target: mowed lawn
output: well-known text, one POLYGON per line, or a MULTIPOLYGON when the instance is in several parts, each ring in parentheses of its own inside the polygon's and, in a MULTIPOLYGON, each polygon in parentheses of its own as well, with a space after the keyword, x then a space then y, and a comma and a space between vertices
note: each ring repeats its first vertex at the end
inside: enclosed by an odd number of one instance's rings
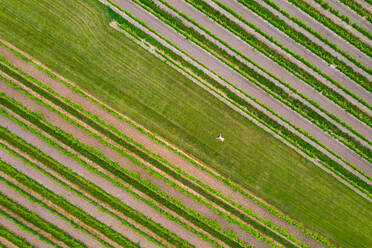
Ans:
POLYGON ((292 150, 238 114, 171 68, 119 33, 110 28, 107 9, 96 0, 7 0, 0 2, 0 37, 10 42, 118 110, 206 163, 221 173, 242 185, 311 229, 321 233, 337 244, 348 247, 372 247, 372 205, 292 150), (220 132, 226 139, 224 143, 217 142, 216 138, 220 132))

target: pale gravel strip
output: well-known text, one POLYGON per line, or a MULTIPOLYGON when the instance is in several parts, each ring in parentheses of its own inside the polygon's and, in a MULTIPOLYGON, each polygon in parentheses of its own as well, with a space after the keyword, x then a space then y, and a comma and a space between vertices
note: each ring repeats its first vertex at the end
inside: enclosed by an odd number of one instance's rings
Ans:
MULTIPOLYGON (((207 37, 221 48, 225 49, 226 52, 232 55, 241 60, 244 64, 248 65, 258 72, 262 75, 269 79, 273 82, 280 87, 290 95, 298 99, 311 108, 330 122, 335 125, 344 132, 348 134, 353 137, 365 146, 372 148, 372 146, 360 138, 344 127, 340 124, 336 122, 329 117, 318 109, 313 106, 306 100, 290 91, 289 89, 281 85, 281 83, 276 80, 269 75, 261 71, 257 68, 245 60, 239 55, 232 51, 228 48, 212 37, 210 36, 202 30, 195 26, 191 23, 186 20, 181 16, 158 1, 156 0, 155 1, 157 4, 180 19, 189 26, 193 27, 196 30, 207 37)), ((314 95, 314 90, 311 88, 311 94, 314 95)), ((174 1, 175 4, 179 4, 181 2, 174 1)), ((305 84, 301 83, 300 87, 303 87, 305 84)), ((172 0, 168 0, 169 4, 172 0)), ((236 49, 240 50, 240 47, 236 49)), ((301 90, 298 91, 301 92, 301 90)))
POLYGON ((24 61, 11 53, 5 57, 22 70, 38 79, 66 98, 68 96, 71 101, 82 106, 91 113, 95 114, 104 121, 114 126, 130 137, 137 141, 156 154, 158 154, 172 163, 182 168, 182 170, 204 182, 243 206, 243 208, 252 209, 254 213, 259 213, 264 219, 272 221, 276 225, 283 227, 287 230, 302 242, 308 243, 311 246, 322 247, 322 244, 312 239, 297 228, 297 227, 290 225, 281 219, 272 215, 265 209, 240 193, 234 190, 211 175, 195 166, 188 161, 182 158, 175 153, 160 145, 146 135, 142 133, 132 126, 125 122, 117 118, 110 113, 104 110, 99 106, 84 98, 57 80, 37 69, 31 64, 24 61))
MULTIPOLYGON (((0 116, 0 118, 2 125, 6 125, 11 131, 36 147, 46 154, 50 156, 57 161, 67 166, 77 173, 95 184, 108 193, 116 197, 131 207, 151 218, 155 222, 159 223, 166 228, 197 246, 210 247, 210 244, 202 240, 189 231, 180 226, 176 223, 169 220, 167 218, 156 211, 144 202, 133 197, 130 193, 115 185, 103 178, 81 166, 78 162, 62 154, 60 151, 46 143, 34 134, 21 128, 3 116, 0 116)), ((107 224, 117 230, 123 228, 122 224, 117 225, 115 224, 116 220, 112 217, 104 216, 102 212, 98 209, 100 216, 96 215, 95 217, 104 223, 104 217, 111 223, 107 224)), ((73 204, 78 206, 82 209, 86 210, 89 215, 96 211, 95 207, 87 208, 84 204, 89 204, 80 199, 80 202, 77 200, 66 198, 68 200, 73 204)), ((67 190, 59 189, 60 191, 52 190, 59 193, 67 190)), ((57 188, 57 185, 51 185, 51 187, 57 188)), ((127 160, 123 158, 120 162, 127 160)), ((41 107, 39 111, 43 111, 41 107)), ((76 133, 74 135, 76 138, 76 133)))
POLYGON ((372 28, 372 24, 363 17, 353 10, 348 6, 344 4, 340 1, 336 0, 326 0, 333 8, 339 11, 340 15, 345 15, 349 17, 351 22, 351 23, 355 23, 364 28, 370 32, 371 32, 372 28))
POLYGON ((93 204, 69 191, 64 187, 58 184, 52 179, 35 169, 26 164, 25 162, 18 158, 11 155, 4 150, 0 149, 0 156, 3 161, 11 165, 16 169, 35 180, 36 180, 40 183, 45 187, 50 189, 54 192, 63 197, 68 201, 86 212, 119 233, 120 233, 135 243, 140 242, 143 247, 155 248, 159 246, 149 241, 141 235, 136 232, 130 228, 126 226, 120 222, 112 216, 100 210, 98 206, 94 206, 93 204), (64 196, 68 195, 68 197, 64 196))
POLYGON ((372 5, 366 1, 364 0, 355 0, 353 1, 357 3, 370 12, 372 12, 372 5))
MULTIPOLYGON (((119 165, 126 168, 131 171, 135 171, 141 175, 144 178, 157 185, 160 189, 176 199, 180 200, 183 204, 204 216, 217 221, 223 229, 237 232, 238 238, 250 244, 261 247, 267 247, 262 241, 255 240, 257 239, 243 230, 237 224, 229 224, 229 222, 207 207, 195 201, 191 198, 176 190, 167 184, 162 180, 153 176, 141 167, 135 165, 128 159, 122 156, 108 147, 101 144, 98 140, 83 132, 78 128, 62 119, 61 117, 42 106, 35 106, 34 101, 28 101, 27 97, 23 97, 19 95, 15 99, 32 110, 43 113, 45 118, 66 132, 74 134, 74 137, 79 139, 88 145, 93 146, 102 152, 113 161, 118 161, 119 165)), ((88 172, 80 174, 86 176, 88 172)), ((50 154, 52 157, 56 151, 50 154)), ((15 94, 10 94, 13 98, 15 94)), ((147 216, 151 216, 151 214, 146 214, 147 216)), ((97 184, 102 186, 102 183, 97 184)))
MULTIPOLYGON (((218 0, 232 9, 245 19, 257 25, 263 30, 267 29, 266 33, 273 35, 275 39, 306 59, 308 61, 341 84, 341 85, 366 101, 367 103, 372 104, 372 94, 338 70, 330 67, 328 62, 327 62, 313 53, 305 47, 301 45, 285 34, 267 22, 247 8, 235 0, 234 1, 222 0, 218 0), (259 22, 263 23, 260 26, 259 22)), ((342 55, 337 52, 306 30, 298 25, 275 9, 261 0, 256 0, 259 4, 267 9, 284 21, 291 27, 302 33, 315 43, 323 48, 337 58, 353 68, 353 70, 364 75, 367 79, 372 80, 372 76, 367 73, 355 65, 342 55)), ((327 80, 321 77, 323 83, 345 96, 348 95, 327 80)), ((366 107, 362 107, 362 109, 370 113, 372 112, 366 107)), ((365 66, 370 67, 372 60, 370 60, 370 63, 365 66)), ((361 107, 360 103, 358 103, 357 107, 361 107)), ((355 57, 355 54, 350 54, 351 56, 355 57)), ((349 95, 346 99, 350 99, 349 95)), ((352 103, 356 103, 354 99, 352 103)), ((310 73, 314 74, 315 72, 310 73)))
MULTIPOLYGON (((26 208, 31 212, 33 212, 43 219, 63 230, 70 235, 75 238, 81 241, 91 247, 101 247, 101 244, 91 236, 75 228, 71 224, 50 212, 46 209, 35 203, 31 201, 20 193, 12 188, 8 187, 5 183, 1 181, 0 184, 0 191, 9 198, 14 201, 26 208)), ((2 172, 2 176, 4 176, 2 172)))
POLYGON ((1 225, 10 231, 24 238, 32 245, 42 248, 48 248, 55 247, 51 245, 42 240, 37 236, 34 234, 30 232, 25 230, 19 226, 10 219, 4 216, 0 215, 0 225, 1 225))
POLYGON ((350 54, 357 54, 354 57, 364 64, 370 64, 370 58, 365 54, 351 44, 335 33, 330 29, 319 22, 309 15, 286 0, 270 0, 273 2, 292 16, 297 18, 312 28, 319 33, 325 38, 331 42, 337 44, 338 47, 341 48, 350 54))
MULTIPOLYGON (((204 64, 208 64, 210 68, 218 71, 220 75, 236 85, 239 88, 247 92, 259 101, 298 127, 301 128, 319 141, 338 154, 340 154, 346 160, 361 168, 366 173, 372 175, 372 168, 370 167, 368 162, 342 144, 331 137, 322 130, 306 119, 299 115, 277 100, 256 86, 248 82, 248 80, 241 75, 230 68, 196 45, 187 40, 177 32, 138 6, 130 2, 119 0, 115 0, 115 2, 120 3, 129 11, 135 16, 143 21, 152 28, 175 44, 195 58, 204 64)), ((372 133, 368 132, 366 134, 372 135, 372 133)), ((322 150, 318 145, 314 145, 322 150)))

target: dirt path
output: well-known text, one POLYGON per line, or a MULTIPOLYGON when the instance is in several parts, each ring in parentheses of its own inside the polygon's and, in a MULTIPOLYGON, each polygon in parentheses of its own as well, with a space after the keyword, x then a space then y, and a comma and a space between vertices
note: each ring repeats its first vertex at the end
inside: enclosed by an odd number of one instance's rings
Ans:
MULTIPOLYGON (((364 54, 351 44, 343 39, 321 23, 318 22, 310 16, 295 6, 291 4, 287 1, 277 0, 271 0, 282 9, 289 13, 291 16, 296 17, 303 22, 308 25, 321 34, 325 38, 326 38, 333 43, 337 44, 338 47, 340 47, 348 53, 352 55, 359 60, 364 64, 370 64, 370 58, 364 54)), ((346 25, 340 25, 344 27, 346 25)))
MULTIPOLYGON (((247 92, 259 101, 272 109, 286 119, 298 127, 301 128, 319 141, 338 154, 340 154, 346 160, 352 163, 360 168, 368 174, 372 172, 368 162, 363 159, 344 145, 341 144, 312 123, 296 113, 283 104, 254 85, 248 82, 248 80, 227 66, 199 47, 189 41, 159 20, 146 12, 140 7, 130 2, 119 0, 114 1, 123 5, 121 6, 129 11, 138 18, 142 20, 159 33, 177 45, 192 56, 204 64, 208 64, 208 66, 233 83, 239 88, 247 92)), ((366 129, 364 135, 372 136, 372 132, 368 132, 368 128, 360 122, 359 123, 366 129)), ((323 149, 315 145, 317 147, 321 150, 323 149)))
POLYGON ((130 228, 124 225, 116 219, 110 215, 101 211, 98 206, 95 206, 91 203, 75 194, 62 186, 58 184, 52 179, 45 175, 39 171, 27 165, 21 160, 8 154, 6 151, 0 149, 0 156, 2 160, 10 164, 16 169, 33 179, 38 181, 40 183, 45 187, 51 190, 57 194, 63 197, 72 204, 78 207, 83 210, 88 214, 94 217, 114 230, 136 243, 140 242, 143 247, 159 247, 148 240, 130 228))
MULTIPOLYGON (((82 166, 76 161, 63 155, 60 151, 49 145, 35 135, 21 128, 17 125, 0 115, 2 125, 9 125, 7 128, 27 141, 57 161, 67 166, 80 175, 97 185, 108 193, 116 197, 124 202, 131 207, 141 212, 145 215, 150 217, 153 221, 159 223, 166 228, 192 243, 196 245, 203 245, 203 247, 210 247, 210 243, 206 243, 189 231, 180 226, 176 223, 169 220, 145 203, 138 199, 134 198, 131 194, 119 187, 113 184, 82 166)), ((71 203, 80 207, 90 214, 96 214, 97 219, 106 223, 110 226, 117 222, 113 217, 109 217, 104 214, 96 207, 87 207, 89 203, 83 201, 77 197, 71 199, 67 198, 71 203), (104 222, 106 217, 109 222, 104 222)), ((50 187, 54 188, 53 192, 66 192, 63 194, 73 194, 65 189, 56 189, 60 187, 51 183, 50 187)), ((123 224, 119 224, 113 227, 113 228, 118 230, 123 229, 123 224)), ((129 234, 122 233, 126 236, 129 234)))
POLYGON ((31 201, 26 197, 17 191, 12 188, 8 187, 7 185, 0 181, 0 191, 9 198, 36 214, 43 219, 51 223, 64 231, 73 237, 81 241, 91 247, 101 247, 101 244, 91 236, 74 227, 68 222, 64 220, 37 204, 31 201))
POLYGON ((319 243, 305 235, 295 227, 288 224, 282 220, 269 214, 266 209, 263 208, 245 197, 241 193, 236 192, 207 173, 199 169, 162 146, 156 143, 147 136, 141 133, 131 126, 117 119, 110 114, 105 112, 101 108, 81 97, 77 95, 57 81, 50 78, 42 72, 37 70, 30 64, 24 64, 23 62, 19 64, 23 70, 38 78, 43 78, 43 83, 46 83, 56 89, 60 93, 67 94, 71 100, 81 104, 93 113, 98 114, 99 117, 113 124, 123 131, 131 137, 140 142, 155 153, 159 153, 161 156, 166 158, 174 164, 178 165, 185 171, 210 185, 224 194, 231 197, 231 198, 245 207, 253 209, 254 212, 262 215, 264 219, 272 220, 276 224, 281 226, 296 236, 296 238, 306 243, 310 243, 315 242, 315 246, 319 247, 319 243))
POLYGON ((53 246, 40 239, 38 236, 30 232, 25 230, 21 227, 19 226, 10 219, 2 215, 0 217, 0 225, 4 227, 10 231, 16 234, 25 239, 31 244, 37 247, 46 248, 51 248, 55 246, 53 246))

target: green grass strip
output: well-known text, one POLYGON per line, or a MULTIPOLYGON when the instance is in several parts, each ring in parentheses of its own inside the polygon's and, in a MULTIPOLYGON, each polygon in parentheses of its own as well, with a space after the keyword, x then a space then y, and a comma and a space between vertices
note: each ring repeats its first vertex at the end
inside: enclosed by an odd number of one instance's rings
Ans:
MULTIPOLYGON (((19 236, 18 236, 1 225, 0 226, 0 236, 6 239, 18 247, 33 248, 31 247, 35 247, 29 243, 23 238, 19 236)), ((0 201, 1 199, 1 192, 0 194, 0 201)))
MULTIPOLYGON (((367 9, 363 8, 360 4, 353 0, 340 0, 341 2, 349 7, 363 17, 367 17, 367 19, 371 24, 372 22, 372 14, 367 9)), ((370 0, 365 0, 370 4, 372 4, 372 1, 370 0)))

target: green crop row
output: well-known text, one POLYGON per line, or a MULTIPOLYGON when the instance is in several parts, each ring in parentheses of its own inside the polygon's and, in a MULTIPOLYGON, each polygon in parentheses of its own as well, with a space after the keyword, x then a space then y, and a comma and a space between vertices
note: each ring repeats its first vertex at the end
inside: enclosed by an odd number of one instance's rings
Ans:
MULTIPOLYGON (((358 3, 353 0, 339 0, 343 3, 348 6, 353 10, 355 11, 360 15, 364 17, 367 17, 367 19, 371 24, 372 22, 372 15, 369 11, 365 9, 358 3)), ((365 0, 370 4, 372 4, 372 1, 370 0, 365 0)))
MULTIPOLYGON (((110 160, 97 150, 82 143, 75 139, 72 135, 64 133, 62 130, 54 127, 50 124, 42 117, 22 108, 22 106, 13 101, 9 102, 2 101, 1 103, 26 119, 68 146, 110 172, 152 198, 161 204, 165 206, 191 222, 197 226, 205 230, 226 243, 232 245, 239 247, 246 247, 246 244, 238 239, 237 238, 235 233, 231 233, 224 230, 215 222, 202 216, 187 208, 180 202, 168 196, 157 189, 155 185, 151 185, 136 174, 132 173, 121 167, 117 163, 110 160)), ((118 203, 111 199, 105 199, 110 203, 118 207, 118 203)), ((265 239, 263 236, 261 239, 265 239)), ((11 101, 8 97, 7 99, 11 101)))
MULTIPOLYGON (((14 142, 15 146, 41 162, 47 166, 52 168, 60 173, 65 177, 70 179, 82 189, 86 191, 94 197, 107 203, 115 209, 144 226, 148 227, 152 231, 178 247, 192 247, 192 245, 188 243, 158 224, 154 222, 148 217, 133 209, 114 197, 108 194, 93 184, 69 170, 64 168, 64 166, 58 163, 51 158, 46 156, 41 152, 23 141, 19 138, 6 132, 2 128, 3 135, 9 143, 14 142)), ((87 220, 88 224, 100 231, 108 237, 116 242, 124 244, 126 239, 114 231, 110 232, 102 223, 98 222, 92 217, 86 217, 84 220, 87 220)), ((62 207, 70 209, 68 212, 73 213, 80 219, 84 218, 83 213, 84 212, 67 202, 63 203, 62 207)), ((28 118, 36 118, 28 115, 28 118)))
MULTIPOLYGON (((18 192, 22 194, 26 197, 32 202, 47 210, 49 212, 56 216, 57 216, 68 223, 75 229, 79 230, 91 236, 103 245, 101 246, 104 247, 112 248, 113 246, 109 244, 105 241, 88 231, 84 228, 54 209, 49 206, 42 201, 38 199, 26 192, 20 189, 15 186, 10 182, 6 181, 6 179, 0 177, 1 182, 2 181, 10 187, 15 189, 18 192)), ((0 142, 0 144, 1 148, 11 152, 16 153, 4 144, 0 142)), ((1 114, 5 113, 1 107, 0 110, 1 114)), ((44 175, 48 172, 43 171, 44 175)))
MULTIPOLYGON (((197 167, 206 172, 223 183, 245 196, 269 211, 271 213, 290 224, 296 226, 304 233, 321 242, 329 247, 334 247, 328 240, 319 234, 313 232, 304 227, 303 224, 292 219, 279 211, 272 206, 260 200, 245 190, 240 186, 230 180, 219 175, 202 165, 172 146, 157 137, 142 127, 139 126, 116 111, 89 95, 73 84, 65 80, 40 64, 35 62, 27 56, 23 54, 6 44, 0 41, 0 44, 8 49, 14 54, 24 60, 34 65, 35 67, 44 72, 51 77, 54 78, 68 87, 81 96, 96 104, 115 116, 117 118, 127 123, 159 144, 167 148, 197 167)), ((249 115, 281 136, 282 134, 268 125, 265 120, 262 120, 255 115, 247 111, 244 111, 249 115)), ((221 87, 225 90, 228 89, 219 84, 215 87, 221 87)), ((119 6, 109 1, 112 4, 123 11, 119 6)), ((222 96, 218 90, 214 92, 222 96)), ((241 106, 233 102, 232 102, 236 106, 241 106)), ((287 138, 289 142, 293 143, 287 138)))
MULTIPOLYGON (((266 221, 266 222, 256 216, 252 216, 250 211, 243 211, 251 216, 251 217, 248 217, 235 208, 226 203, 213 195, 211 195, 216 193, 208 188, 201 182, 183 172, 178 168, 172 165, 167 161, 154 154, 147 150, 143 151, 145 149, 142 145, 140 150, 128 142, 134 142, 112 126, 108 125, 95 116, 84 110, 81 106, 74 104, 65 97, 64 102, 54 98, 62 96, 60 96, 49 88, 44 86, 34 78, 32 81, 45 89, 54 96, 49 95, 47 92, 41 92, 41 88, 37 92, 79 119, 120 145, 166 173, 186 186, 192 189, 223 208, 239 217, 251 225, 258 230, 283 243, 287 246, 292 246, 284 240, 251 219, 253 217, 258 219, 270 228, 274 228, 284 236, 288 238, 294 242, 298 242, 285 231, 277 228, 271 223, 266 221), (75 110, 76 109, 88 116, 88 118, 75 110), (97 122, 105 127, 104 128, 94 123, 97 122), (166 163, 167 165, 173 167, 171 169, 162 163, 166 163), (71 106, 66 106, 66 101, 71 106), (147 153, 151 153, 151 158, 147 153), (207 189, 210 192, 206 192, 207 189)), ((237 207, 237 203, 233 202, 232 205, 237 207)), ((233 201, 229 200, 227 201, 231 203, 233 201)), ((139 146, 138 142, 135 146, 139 146)), ((222 197, 226 200, 228 198, 222 197)))
POLYGON ((20 229, 25 231, 35 236, 40 240, 44 242, 53 247, 60 247, 57 245, 49 239, 44 236, 38 232, 37 232, 31 228, 26 225, 7 213, 0 209, 0 216, 9 220, 19 227, 20 229))
POLYGON ((320 22, 327 27, 333 31, 341 37, 349 42, 361 51, 370 57, 372 57, 372 51, 371 47, 367 44, 362 42, 360 39, 349 32, 339 25, 335 24, 331 19, 323 15, 308 3, 302 0, 287 0, 311 16, 316 20, 320 22))
MULTIPOLYGON (((139 229, 132 224, 121 218, 104 207, 100 205, 95 201, 79 191, 62 181, 32 162, 20 154, 5 145, 0 142, 0 148, 7 151, 11 155, 20 159, 26 164, 31 167, 39 171, 54 181, 70 191, 74 193, 80 197, 86 200, 95 206, 100 208, 101 211, 106 213, 112 216, 126 226, 143 236, 148 240, 161 247, 165 247, 164 245, 154 238, 148 234, 139 229)), ((13 121, 24 128, 30 131, 34 128, 31 127, 27 127, 27 125, 12 116, 0 108, 0 113, 13 121)), ((47 139, 46 136, 42 138, 47 139)), ((38 134, 34 132, 35 134, 40 135, 40 133, 38 134)), ((65 178, 68 180, 70 178, 65 178)))
MULTIPOLYGON (((18 236, 1 225, 0 226, 0 237, 2 237, 4 238, 18 247, 24 248, 23 247, 27 248, 27 247, 31 248, 34 247, 23 238, 18 236)), ((1 199, 1 192, 0 194, 0 201, 1 199)))
MULTIPOLYGON (((233 62, 233 65, 225 60, 225 64, 230 65, 231 68, 237 71, 244 76, 270 94, 303 116, 340 141, 363 157, 369 160, 372 155, 370 150, 364 146, 354 138, 339 129, 338 127, 331 123, 322 116, 300 101, 289 94, 271 81, 257 73, 256 71, 248 67, 243 63, 232 56, 223 51, 221 56, 233 62), (249 76, 253 77, 258 80, 251 80, 249 76), (234 65, 238 65, 239 69, 235 68, 234 65), (263 88, 261 84, 266 85, 263 88)), ((270 73, 264 71, 279 81, 293 92, 296 93, 307 100, 312 104, 317 107, 333 119, 340 123, 339 119, 320 108, 318 104, 312 102, 304 96, 291 87, 290 85, 283 82, 270 73)), ((196 67, 187 62, 183 62, 181 63, 189 67, 194 67, 190 69, 194 71, 196 67)), ((173 51, 168 51, 169 49, 161 47, 160 49, 166 51, 168 54, 173 51)), ((207 81, 216 81, 207 77, 207 78, 203 75, 207 81)), ((197 75, 203 73, 198 71, 197 75)), ((212 54, 213 54, 213 51, 208 51, 212 54)), ((191 33, 187 32, 188 36, 191 33)), ((135 28, 129 27, 133 30, 135 28)), ((149 42, 153 43, 151 39, 149 42)), ((206 45, 206 42, 202 43, 206 45)), ((240 54, 241 56, 245 55, 240 54)), ((251 63, 255 62, 250 61, 251 63)))
MULTIPOLYGON (((56 226, 46 221, 41 218, 35 213, 29 210, 8 198, 4 194, 0 192, 0 205, 12 212, 43 230, 51 234, 52 236, 61 241, 70 247, 87 247, 78 240, 72 237, 56 226)), ((7 170, 8 171, 16 170, 12 166, 0 160, 0 167, 1 171, 7 174, 7 170)))
MULTIPOLYGON (((286 34, 298 43, 302 44, 303 46, 307 48, 315 54, 326 61, 327 63, 335 65, 337 69, 352 79, 357 78, 362 86, 368 90, 370 90, 370 86, 371 86, 366 78, 359 78, 360 74, 356 72, 349 66, 335 56, 330 53, 320 45, 317 44, 310 39, 301 32, 295 29, 290 26, 284 21, 267 9, 262 6, 258 3, 254 1, 237 0, 242 4, 251 10, 259 15, 274 26, 286 34)), ((351 55, 347 56, 347 58, 356 65, 368 73, 372 75, 372 70, 358 62, 351 55)), ((213 0, 218 3, 220 1, 213 0)))
MULTIPOLYGON (((270 94, 273 94, 274 97, 279 98, 274 94, 269 91, 277 91, 274 93, 280 94, 284 97, 278 99, 282 101, 295 100, 291 97, 279 87, 274 84, 270 81, 263 77, 254 70, 248 67, 243 63, 238 60, 234 57, 228 54, 222 49, 217 46, 191 28, 185 25, 177 18, 172 17, 172 22, 168 22, 181 33, 201 47, 220 59, 223 62, 229 66, 234 70, 240 73, 261 88, 270 94), (199 42, 192 38, 193 32, 199 35, 199 42), (234 63, 229 62, 220 56, 227 58, 231 61, 234 63), (178 23, 181 28, 177 28, 174 23, 178 23), (251 76, 256 78, 259 80, 253 80, 251 76), (218 56, 215 52, 219 53, 218 56), (238 65, 239 69, 235 66, 238 65), (204 40, 200 38, 201 37, 205 39, 204 40), (205 47, 208 45, 209 47, 205 47), (208 48, 212 47, 211 49, 208 48), (265 86, 261 85, 264 84, 265 86)), ((298 112, 303 110, 305 108, 305 113, 309 111, 309 107, 303 107, 307 105, 305 105, 300 101, 296 100, 296 102, 290 107, 298 112)), ((324 118, 318 115, 314 116, 314 111, 311 110, 312 113, 305 114, 304 117, 313 119, 319 117, 322 121, 324 118)), ((279 80, 283 84, 290 89, 293 93, 299 94, 296 90, 290 87, 290 85, 279 80)), ((334 116, 322 110, 324 112, 330 116, 333 119, 339 122, 341 121, 334 116)), ((331 131, 331 128, 329 128, 324 124, 319 127, 331 131)), ((348 145, 350 141, 347 139, 339 139, 348 145)), ((319 105, 315 103, 310 101, 313 105, 319 107, 319 105)), ((161 18, 160 14, 153 12, 153 14, 157 15, 161 18)), ((276 76, 269 73, 269 75, 277 79, 276 76)), ((257 65, 252 61, 248 59, 250 63, 257 65)), ((355 130, 348 128, 350 130, 355 133, 355 130)), ((320 122, 320 120, 316 119, 316 123, 320 122)), ((350 145, 350 149, 354 147, 354 145, 350 145)), ((147 4, 146 7, 151 6, 147 4)), ((242 93, 246 95, 243 91, 242 93)), ((335 136, 333 133, 331 135, 335 136)), ((364 136, 358 135, 360 137, 364 136)), ((240 55, 244 57, 244 55, 240 55)), ((347 127, 347 125, 343 125, 347 127)), ((170 16, 169 14, 166 15, 170 16)))
MULTIPOLYGON (((96 174, 110 182, 114 185, 123 189, 128 192, 134 197, 140 200, 145 202, 153 208, 172 221, 173 221, 182 226, 188 230, 195 233, 198 236, 207 241, 212 243, 216 247, 221 247, 218 243, 206 236, 196 231, 189 226, 172 215, 164 210, 160 208, 151 200, 146 199, 134 192, 132 190, 121 183, 119 181, 115 180, 95 167, 89 164, 83 160, 74 153, 69 152, 67 149, 59 145, 53 140, 48 138, 35 129, 33 127, 22 122, 7 112, 0 108, 0 113, 16 123, 26 130, 31 132, 38 136, 47 143, 57 149, 65 155, 77 161, 81 165, 96 174)), ((95 202, 83 195, 78 192, 75 192, 80 196, 87 200, 93 204, 95 204, 95 202)), ((101 207, 102 210, 112 215, 114 215, 110 212, 105 210, 105 208, 101 207)), ((69 180, 69 178, 66 179, 69 180)), ((114 216, 116 218, 118 217, 114 216)))
MULTIPOLYGON (((302 130, 296 127, 291 123, 286 120, 265 106, 260 103, 255 99, 246 94, 245 92, 240 90, 240 89, 235 87, 238 90, 245 95, 253 100, 260 105, 268 110, 276 116, 284 121, 291 126, 297 130, 325 149, 337 157, 342 160, 355 170, 367 177, 369 177, 366 175, 356 167, 346 161, 345 161, 338 155, 331 151, 325 146, 302 130)), ((247 102, 230 91, 225 87, 220 85, 217 83, 216 87, 220 90, 224 90, 229 96, 231 98, 236 102, 245 107, 250 106, 247 102)), ((220 78, 234 87, 234 86, 224 79, 220 77, 220 78)), ((138 35, 140 35, 144 32, 140 31, 139 30, 138 35)), ((129 30, 133 30, 134 27, 130 27, 129 30)), ((216 81, 212 81, 212 83, 216 83, 216 81)), ((124 23, 122 26, 123 27, 124 23)), ((127 25, 129 24, 124 24, 127 25)))
MULTIPOLYGON (((236 35, 256 49, 303 81, 311 86, 322 94, 353 115, 370 126, 372 126, 372 118, 356 106, 348 101, 346 98, 321 82, 315 76, 303 69, 283 55, 278 52, 236 23, 232 21, 227 17, 201 0, 185 0, 189 3, 236 35)), ((271 42, 272 42, 311 68, 319 74, 339 87, 340 84, 307 61, 302 57, 294 53, 289 49, 275 40, 253 24, 248 22, 243 18, 238 15, 229 8, 223 5, 222 6, 234 16, 252 28, 271 42)), ((363 99, 362 103, 366 103, 363 99)), ((371 108, 368 104, 367 107, 371 108)))
POLYGON ((319 4, 320 4, 323 9, 328 10, 335 15, 341 19, 341 20, 355 28, 357 30, 364 35, 370 39, 372 39, 372 35, 370 31, 360 26, 356 23, 351 23, 350 19, 348 16, 344 15, 340 15, 339 10, 336 9, 332 7, 329 3, 324 0, 314 0, 319 4))

